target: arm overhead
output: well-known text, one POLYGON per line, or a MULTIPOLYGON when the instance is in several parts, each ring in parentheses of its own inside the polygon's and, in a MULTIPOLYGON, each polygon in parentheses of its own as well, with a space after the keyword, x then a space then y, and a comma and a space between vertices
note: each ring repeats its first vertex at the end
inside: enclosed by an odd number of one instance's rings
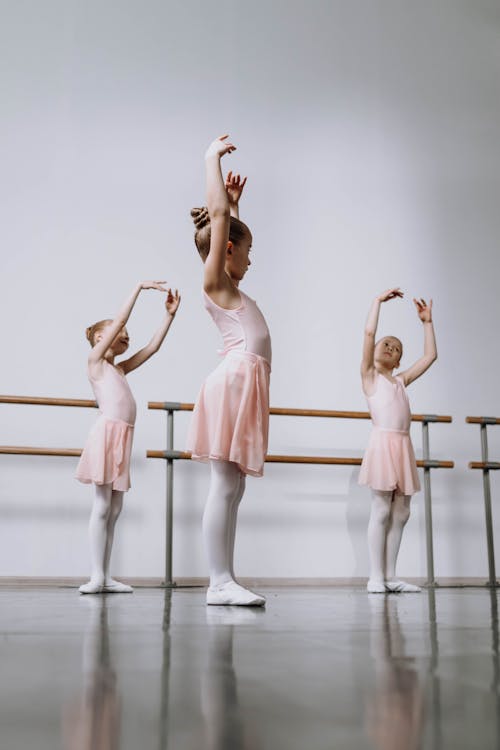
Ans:
POLYGON ((233 144, 224 142, 228 136, 222 136, 211 143, 205 155, 206 175, 207 206, 210 218, 210 230, 211 234, 210 249, 204 268, 204 291, 217 303, 224 307, 231 307, 235 300, 239 300, 239 294, 225 270, 226 258, 229 245, 230 207, 228 195, 221 171, 221 157, 227 153, 231 153, 236 149, 233 144))
POLYGON ((167 291, 163 285, 166 282, 154 281, 144 281, 137 284, 127 299, 110 325, 105 328, 102 336, 93 347, 88 357, 89 366, 96 364, 103 359, 110 346, 127 322, 137 299, 142 289, 156 289, 162 291, 167 291))
POLYGON ((166 311, 163 322, 154 335, 148 344, 126 360, 119 363, 118 365, 122 371, 126 374, 137 368, 145 362, 154 354, 159 350, 167 334, 179 306, 181 298, 177 290, 173 293, 171 289, 168 289, 165 305, 166 311))
POLYGON ((365 326, 363 342, 363 347, 361 365, 360 369, 363 388, 365 394, 370 395, 373 389, 376 374, 374 358, 375 342, 380 310, 380 305, 384 302, 393 299, 403 297, 403 292, 398 288, 391 288, 376 296, 369 311, 365 326))
POLYGON ((422 375, 433 363, 437 358, 437 349, 434 329, 432 319, 432 299, 428 304, 422 299, 413 299, 419 317, 423 324, 424 334, 424 354, 415 363, 406 370, 400 374, 404 381, 405 385, 408 385, 422 375))

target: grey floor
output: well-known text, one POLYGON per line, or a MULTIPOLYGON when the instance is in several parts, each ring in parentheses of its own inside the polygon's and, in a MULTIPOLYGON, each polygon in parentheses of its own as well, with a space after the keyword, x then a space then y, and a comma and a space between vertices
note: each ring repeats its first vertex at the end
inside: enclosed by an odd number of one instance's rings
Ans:
POLYGON ((414 595, 368 596, 362 589, 288 588, 263 591, 269 599, 265 610, 216 607, 206 608, 201 589, 170 591, 139 589, 133 595, 79 596, 75 589, 7 589, 0 589, 0 750, 154 750, 168 748, 175 750, 331 750, 377 748, 385 750, 500 748, 500 677, 497 592, 484 589, 445 589, 414 595))

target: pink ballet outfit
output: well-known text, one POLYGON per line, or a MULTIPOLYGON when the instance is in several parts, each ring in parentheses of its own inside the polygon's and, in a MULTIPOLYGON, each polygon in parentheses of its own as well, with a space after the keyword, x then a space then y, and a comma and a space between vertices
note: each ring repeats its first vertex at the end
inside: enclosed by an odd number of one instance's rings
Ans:
POLYGON ((377 377, 375 394, 367 397, 373 427, 363 459, 359 477, 359 484, 369 486, 376 491, 394 491, 409 496, 420 490, 416 461, 409 433, 411 415, 407 391, 400 376, 396 376, 394 383, 379 373, 377 377))
POLYGON ((113 490, 126 491, 130 488, 130 480, 129 469, 134 427, 136 416, 136 404, 125 376, 118 368, 105 360, 102 362, 103 372, 102 377, 98 379, 89 378, 101 413, 97 421, 91 429, 76 471, 76 478, 83 483, 94 483, 98 485, 112 484, 113 490))
POLYGON ((223 360, 202 385, 194 410, 187 443, 193 459, 202 461, 222 460, 236 463, 244 474, 262 476, 268 441, 269 407, 269 388, 271 364, 271 343, 269 331, 265 320, 255 301, 239 290, 241 301, 239 308, 227 310, 218 306, 204 293, 205 307, 223 336, 224 343, 223 360))

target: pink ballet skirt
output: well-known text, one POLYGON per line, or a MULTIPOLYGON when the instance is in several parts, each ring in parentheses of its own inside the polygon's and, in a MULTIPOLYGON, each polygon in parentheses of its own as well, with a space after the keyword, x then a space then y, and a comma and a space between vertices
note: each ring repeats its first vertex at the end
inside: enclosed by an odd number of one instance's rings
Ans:
POLYGON ((76 471, 76 478, 83 483, 94 483, 98 485, 112 484, 113 490, 126 492, 130 487, 130 477, 129 470, 134 427, 130 424, 118 419, 112 419, 102 414, 90 431, 76 471))
POLYGON ((270 365, 264 357, 247 351, 230 350, 220 364, 207 378, 201 388, 194 410, 187 443, 193 459, 202 461, 222 460, 236 463, 244 474, 262 476, 268 441, 270 365))
POLYGON ((402 494, 410 496, 419 491, 420 487, 415 456, 409 433, 408 431, 400 430, 386 429, 374 426, 370 435, 368 445, 363 458, 359 478, 359 485, 369 485, 374 491, 392 491, 396 490, 402 494))

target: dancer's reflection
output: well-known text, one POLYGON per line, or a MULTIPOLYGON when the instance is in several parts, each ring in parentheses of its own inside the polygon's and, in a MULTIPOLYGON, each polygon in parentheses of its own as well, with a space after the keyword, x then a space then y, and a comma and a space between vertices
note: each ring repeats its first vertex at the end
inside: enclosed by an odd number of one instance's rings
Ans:
POLYGON ((80 601, 89 608, 88 626, 84 636, 82 662, 82 675, 83 685, 80 697, 69 705, 65 711, 63 719, 63 750, 120 750, 120 713, 121 701, 117 686, 116 672, 113 668, 110 652, 110 641, 107 614, 107 596, 101 595, 89 595, 80 601))
POLYGON ((371 613, 370 650, 375 670, 375 687, 373 695, 367 706, 367 730, 376 747, 382 750, 416 750, 421 747, 424 718, 424 694, 420 679, 413 658, 406 656, 404 638, 398 616, 398 607, 400 603, 397 597, 382 596, 369 596, 371 613))
POLYGON ((205 729, 205 750, 256 750, 259 746, 253 733, 254 727, 245 721, 244 714, 239 701, 237 678, 233 662, 233 638, 238 625, 251 625, 263 613, 258 610, 224 606, 207 608, 208 638, 208 651, 206 664, 201 677, 201 703, 205 729))

